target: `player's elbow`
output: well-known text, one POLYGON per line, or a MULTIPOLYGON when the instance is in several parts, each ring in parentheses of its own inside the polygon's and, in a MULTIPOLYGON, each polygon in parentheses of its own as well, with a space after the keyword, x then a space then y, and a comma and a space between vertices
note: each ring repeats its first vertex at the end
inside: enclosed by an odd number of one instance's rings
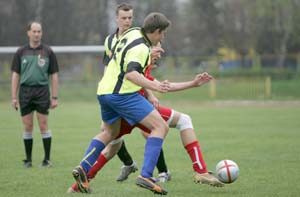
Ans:
POLYGON ((124 77, 126 77, 124 78, 131 81, 134 80, 135 76, 135 71, 130 72, 126 73, 124 77))

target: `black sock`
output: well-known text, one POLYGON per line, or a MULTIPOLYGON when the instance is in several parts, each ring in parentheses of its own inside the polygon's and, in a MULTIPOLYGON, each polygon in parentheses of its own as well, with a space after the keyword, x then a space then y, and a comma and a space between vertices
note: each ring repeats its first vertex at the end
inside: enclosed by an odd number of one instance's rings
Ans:
POLYGON ((133 164, 133 161, 130 154, 129 153, 126 148, 125 143, 126 142, 122 141, 122 145, 120 149, 117 154, 119 158, 123 163, 124 165, 129 166, 133 164))
POLYGON ((43 138, 43 142, 44 150, 45 155, 44 160, 50 160, 50 156, 51 144, 52 137, 47 137, 49 138, 43 138))
POLYGON ((33 140, 32 138, 30 139, 24 139, 23 138, 25 147, 26 159, 28 161, 32 161, 32 150, 33 140))
POLYGON ((156 168, 157 167, 159 173, 166 172, 168 171, 167 166, 165 162, 163 150, 162 148, 157 162, 156 168))

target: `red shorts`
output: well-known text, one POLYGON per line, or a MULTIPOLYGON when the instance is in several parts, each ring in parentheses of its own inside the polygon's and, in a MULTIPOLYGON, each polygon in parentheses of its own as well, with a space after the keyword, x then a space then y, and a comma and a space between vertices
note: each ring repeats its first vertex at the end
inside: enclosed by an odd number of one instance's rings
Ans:
MULTIPOLYGON (((148 133, 152 132, 149 129, 138 123, 138 124, 132 126, 123 119, 121 119, 121 124, 120 131, 119 135, 115 138, 117 139, 126 134, 130 134, 135 127, 137 127, 144 131, 144 132, 148 133)), ((172 113, 172 109, 171 108, 163 107, 160 106, 158 110, 158 111, 164 120, 167 121, 170 119, 172 113)))

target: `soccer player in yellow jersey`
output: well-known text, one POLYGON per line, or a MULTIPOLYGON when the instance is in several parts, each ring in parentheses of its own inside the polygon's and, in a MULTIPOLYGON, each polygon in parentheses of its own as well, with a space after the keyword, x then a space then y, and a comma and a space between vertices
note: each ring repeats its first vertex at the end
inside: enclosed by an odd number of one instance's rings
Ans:
POLYGON ((114 139, 119 134, 121 118, 125 119, 130 125, 139 123, 152 131, 147 139, 145 147, 143 167, 140 174, 136 180, 136 184, 155 193, 166 195, 168 191, 156 184, 151 178, 165 137, 168 131, 168 126, 159 113, 138 91, 144 88, 164 93, 170 89, 170 84, 167 80, 162 82, 149 80, 143 75, 145 70, 150 63, 150 50, 151 46, 161 42, 165 36, 166 31, 171 22, 161 13, 150 13, 145 19, 144 23, 142 28, 132 28, 123 33, 121 37, 117 42, 112 52, 112 58, 109 62, 103 77, 99 82, 97 92, 98 98, 101 108, 101 113, 103 122, 101 131, 91 142, 79 166, 75 167, 72 173, 77 183, 80 190, 87 193, 89 192, 89 184, 86 174, 91 168, 106 145, 114 139))
MULTIPOLYGON (((104 43, 105 49, 103 60, 103 64, 107 66, 111 58, 113 48, 118 40, 122 34, 132 26, 133 18, 133 8, 130 4, 126 3, 122 3, 117 6, 116 11, 116 18, 115 18, 118 28, 114 33, 107 36, 104 43)), ((129 174, 134 172, 138 170, 137 164, 133 160, 131 156, 127 150, 124 140, 120 137, 121 145, 119 142, 120 149, 117 154, 119 158, 123 163, 120 174, 116 180, 120 182, 125 180, 128 178, 129 174)), ((160 153, 156 167, 157 167, 159 175, 159 180, 170 181, 171 175, 167 167, 164 156, 163 148, 160 153)), ((96 165, 102 165, 101 162, 97 161, 96 165)), ((102 162, 106 162, 106 159, 102 158, 102 162)), ((112 142, 116 146, 117 146, 117 142, 112 142)))

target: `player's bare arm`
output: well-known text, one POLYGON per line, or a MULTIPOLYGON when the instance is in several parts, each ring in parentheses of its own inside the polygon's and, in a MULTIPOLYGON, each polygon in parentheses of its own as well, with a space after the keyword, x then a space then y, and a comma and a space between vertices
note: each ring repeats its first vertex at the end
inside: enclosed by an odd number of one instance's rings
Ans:
POLYGON ((145 96, 150 103, 156 108, 159 108, 160 102, 159 104, 159 99, 154 95, 152 91, 148 89, 144 89, 145 95, 145 96))
POLYGON ((179 91, 191 88, 198 87, 208 82, 214 78, 206 72, 198 74, 197 74, 193 80, 184 82, 171 82, 170 85, 171 86, 169 90, 169 92, 179 91))
POLYGON ((51 106, 50 106, 52 109, 56 107, 57 107, 58 103, 58 73, 55 73, 51 75, 51 80, 52 86, 51 84, 52 89, 52 93, 51 106))
POLYGON ((17 111, 18 107, 18 104, 17 93, 19 82, 20 77, 18 73, 14 72, 12 74, 12 79, 11 94, 11 103, 12 107, 16 109, 17 111))
POLYGON ((136 71, 131 71, 133 72, 126 73, 125 76, 126 79, 144 88, 159 92, 164 93, 169 91, 170 87, 170 82, 169 82, 166 80, 161 82, 157 81, 152 81, 146 78, 142 75, 136 71))

